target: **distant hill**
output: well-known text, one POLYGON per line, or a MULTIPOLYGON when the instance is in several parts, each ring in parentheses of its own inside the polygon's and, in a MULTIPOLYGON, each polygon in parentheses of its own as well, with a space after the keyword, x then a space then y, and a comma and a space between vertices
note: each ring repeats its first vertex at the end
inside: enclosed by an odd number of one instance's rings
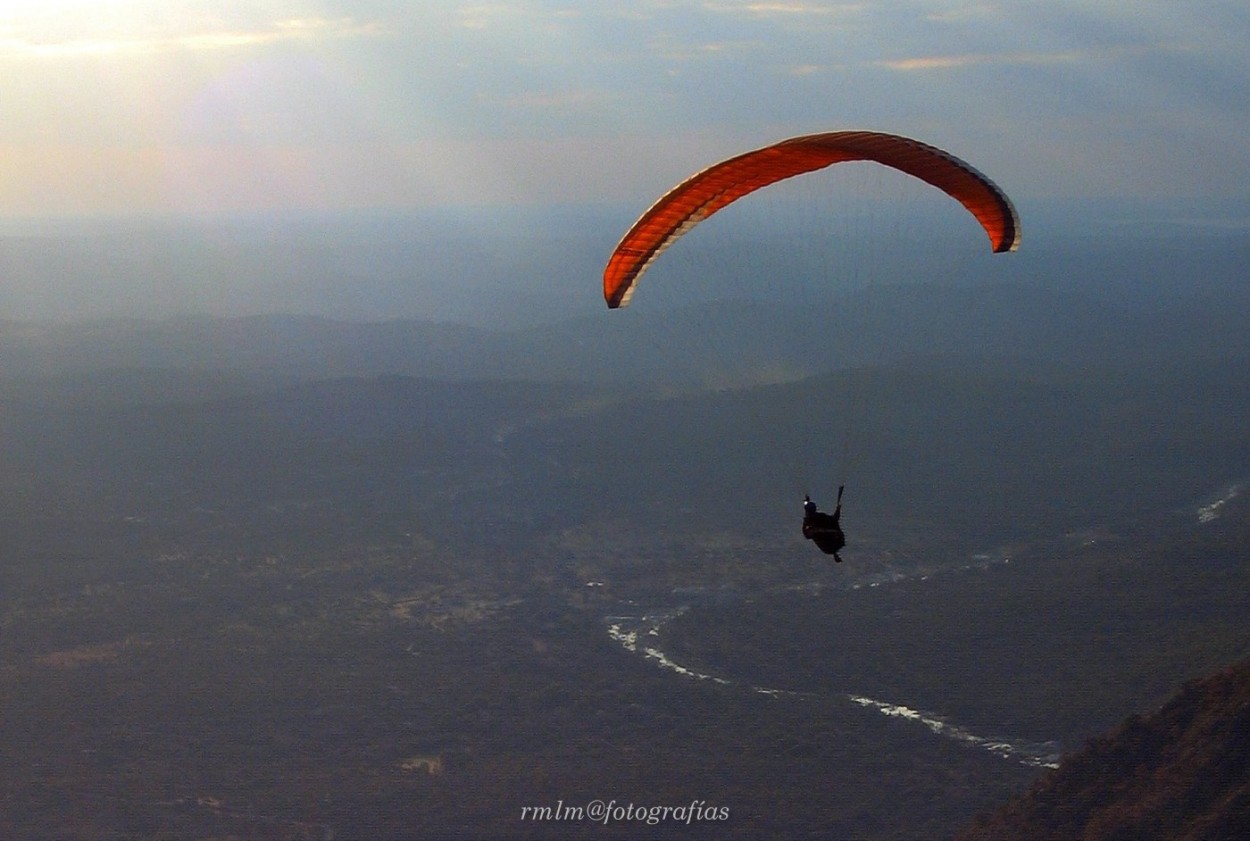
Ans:
POLYGON ((1024 795, 958 836, 961 841, 1050 841, 1054 839, 1161 841, 1218 841, 1250 838, 1250 659, 1217 674, 1187 683, 1171 701, 1153 715, 1131 717, 1111 734, 1090 741, 1083 750, 1065 759, 1059 768, 1043 777, 1024 795))
POLYGON ((347 377, 321 380, 257 377, 203 370, 134 368, 0 383, 0 466, 32 474, 58 470, 109 489, 100 499, 116 502, 124 485, 138 496, 123 506, 266 510, 272 493, 335 501, 349 511, 416 510, 433 530, 465 522, 469 503, 491 511, 489 534, 512 545, 610 522, 647 535, 656 530, 707 531, 748 540, 793 536, 793 505, 807 489, 819 497, 849 474, 858 546, 901 544, 900 529, 922 535, 934 529, 962 536, 959 555, 1004 541, 1027 540, 1174 504, 1250 474, 1250 390, 1238 359, 1123 375, 1095 370, 1052 370, 1004 358, 988 364, 956 357, 918 360, 908 367, 865 368, 750 389, 669 393, 575 382, 451 381, 399 376, 347 377))
POLYGON ((1250 333, 1244 330, 1245 292, 1239 284, 1218 284, 1193 297, 1165 302, 1126 298, 1122 305, 1081 288, 993 280, 957 286, 883 285, 834 297, 796 296, 784 303, 734 299, 670 307, 643 302, 629 308, 510 330, 421 320, 349 321, 307 316, 189 317, 160 320, 112 320, 67 324, 0 321, 0 355, 4 378, 75 374, 119 368, 229 370, 308 378, 396 374, 443 379, 650 382, 683 387, 732 387, 790 381, 835 370, 939 356, 960 356, 1021 366, 1052 365, 1128 370, 1250 356, 1250 333))

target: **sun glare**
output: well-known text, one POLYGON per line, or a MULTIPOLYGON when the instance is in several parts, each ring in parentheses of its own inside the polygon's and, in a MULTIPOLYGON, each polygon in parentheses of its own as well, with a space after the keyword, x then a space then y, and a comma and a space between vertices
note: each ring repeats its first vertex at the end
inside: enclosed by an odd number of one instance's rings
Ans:
POLYGON ((52 0, 48 2, 24 1, 0 3, 0 54, 16 57, 52 58, 80 55, 115 54, 229 48, 282 41, 315 39, 319 37, 375 34, 371 27, 351 19, 331 20, 309 15, 266 14, 274 10, 258 4, 235 7, 217 5, 211 11, 188 4, 143 0, 112 2, 105 0, 52 0))
POLYGON ((48 3, 31 2, 5 3, 0 9, 0 45, 6 53, 38 57, 54 57, 77 54, 97 54, 149 49, 172 34, 168 13, 162 14, 158 4, 137 2, 115 3, 80 0, 56 0, 48 3))

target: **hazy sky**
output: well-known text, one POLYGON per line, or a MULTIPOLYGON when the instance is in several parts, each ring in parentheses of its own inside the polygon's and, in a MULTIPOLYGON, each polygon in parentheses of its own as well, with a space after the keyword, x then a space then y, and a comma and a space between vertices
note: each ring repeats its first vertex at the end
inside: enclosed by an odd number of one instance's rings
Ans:
POLYGON ((1017 2, 750 0, 502 0, 498 2, 314 0, 6 0, 0 4, 0 216, 436 207, 450 204, 648 202, 678 177, 728 154, 795 134, 841 128, 871 128, 913 135, 954 151, 1020 197, 1178 198, 1204 204, 1250 195, 1250 6, 1245 0, 1017 2))

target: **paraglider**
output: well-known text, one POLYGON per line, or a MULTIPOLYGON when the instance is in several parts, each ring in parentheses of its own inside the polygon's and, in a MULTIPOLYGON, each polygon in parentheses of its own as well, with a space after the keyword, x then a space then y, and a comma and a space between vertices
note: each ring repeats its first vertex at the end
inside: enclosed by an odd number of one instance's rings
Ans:
POLYGON ((833 514, 822 513, 807 494, 804 498, 804 513, 802 532, 805 538, 813 541, 822 552, 833 555, 836 562, 840 563, 842 559, 838 553, 846 544, 845 537, 840 527, 841 503, 844 486, 839 486, 836 505, 833 514))
POLYGON ((1014 251, 1020 243, 1019 219, 1009 198, 991 181, 968 164, 940 149, 903 136, 867 131, 842 131, 791 138, 723 161, 697 173, 664 195, 647 210, 623 237, 608 260, 603 277, 604 298, 611 309, 627 305, 639 279, 666 248, 705 219, 744 196, 782 180, 848 161, 871 161, 902 171, 938 188, 960 202, 984 228, 994 253, 1014 251))
MULTIPOLYGON (((874 162, 914 177, 942 191, 960 203, 982 227, 995 254, 1017 250, 1021 236, 1019 218, 1009 197, 996 185, 968 163, 936 147, 903 136, 871 131, 839 131, 795 137, 726 159, 691 176, 658 199, 625 234, 608 259, 603 275, 603 294, 609 309, 627 306, 644 272, 669 246, 707 218, 745 196, 783 180, 821 170, 835 164, 854 161, 874 162)), ((840 563, 839 551, 847 544, 840 523, 843 486, 839 487, 835 511, 831 514, 820 512, 809 496, 804 497, 803 535, 840 563)))

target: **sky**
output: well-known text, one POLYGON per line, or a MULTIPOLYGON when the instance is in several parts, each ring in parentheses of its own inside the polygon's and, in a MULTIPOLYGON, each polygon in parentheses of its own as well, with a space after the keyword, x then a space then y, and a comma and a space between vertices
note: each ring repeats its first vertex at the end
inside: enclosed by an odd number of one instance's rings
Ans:
POLYGON ((502 0, 495 2, 368 0, 132 0, 5 0, 0 3, 0 219, 369 210, 646 204, 681 177, 723 157, 797 134, 864 127, 918 137, 970 161, 1020 201, 1073 198, 1176 203, 1202 216, 1250 202, 1250 7, 1244 0, 1015 2, 752 0, 502 0))

